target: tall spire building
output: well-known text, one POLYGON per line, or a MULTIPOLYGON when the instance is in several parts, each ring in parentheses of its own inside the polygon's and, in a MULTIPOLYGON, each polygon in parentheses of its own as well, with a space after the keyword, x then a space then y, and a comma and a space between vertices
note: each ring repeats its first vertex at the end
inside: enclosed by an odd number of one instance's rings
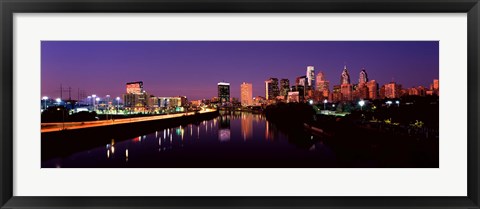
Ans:
POLYGON ((346 65, 345 65, 341 75, 341 85, 346 84, 350 84, 350 78, 346 65))
POLYGON ((365 99, 369 98, 369 90, 367 86, 368 78, 366 71, 363 67, 359 74, 359 82, 354 92, 354 99, 365 99))
POLYGON ((359 80, 359 84, 364 84, 368 82, 368 77, 365 69, 363 67, 361 71, 360 70, 359 80))
POLYGON ((346 101, 351 101, 353 98, 353 90, 352 85, 350 82, 350 77, 347 68, 347 66, 345 65, 341 75, 341 93, 342 97, 341 100, 346 101))

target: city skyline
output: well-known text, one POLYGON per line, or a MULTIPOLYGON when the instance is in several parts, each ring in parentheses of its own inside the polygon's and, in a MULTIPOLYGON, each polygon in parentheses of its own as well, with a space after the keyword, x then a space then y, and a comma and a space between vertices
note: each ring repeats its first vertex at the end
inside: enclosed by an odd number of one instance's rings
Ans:
POLYGON ((42 96, 58 97, 60 84, 65 88, 72 87, 72 99, 77 97, 76 89, 80 89, 90 94, 119 96, 125 93, 124 85, 129 82, 140 80, 144 82, 147 93, 157 96, 187 96, 188 100, 208 99, 217 95, 217 82, 230 82, 230 97, 240 98, 240 87, 243 82, 251 83, 253 87, 253 96, 265 96, 264 82, 269 78, 290 79, 290 87, 297 76, 304 76, 308 66, 315 66, 315 78, 321 71, 330 83, 330 87, 340 84, 341 73, 346 64, 352 83, 358 83, 360 70, 365 69, 369 78, 375 80, 381 85, 394 81, 406 88, 414 86, 429 86, 433 79, 438 79, 438 41, 381 41, 377 42, 365 41, 245 41, 122 41, 43 41, 42 46, 42 96))

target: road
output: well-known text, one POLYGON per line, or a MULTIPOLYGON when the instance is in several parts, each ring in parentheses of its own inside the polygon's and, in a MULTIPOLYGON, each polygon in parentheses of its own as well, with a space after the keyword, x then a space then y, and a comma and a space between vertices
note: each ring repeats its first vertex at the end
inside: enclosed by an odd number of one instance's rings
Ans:
MULTIPOLYGON (((70 122, 60 123, 41 123, 41 133, 59 131, 63 129, 63 127, 66 129, 78 129, 95 127, 102 126, 114 125, 127 123, 131 123, 148 121, 164 119, 171 118, 179 117, 187 115, 195 115, 194 111, 189 113, 181 113, 164 115, 152 116, 140 117, 120 119, 110 120, 89 121, 83 122, 70 122)), ((199 112, 200 114, 205 113, 213 112, 216 110, 203 110, 199 112)))

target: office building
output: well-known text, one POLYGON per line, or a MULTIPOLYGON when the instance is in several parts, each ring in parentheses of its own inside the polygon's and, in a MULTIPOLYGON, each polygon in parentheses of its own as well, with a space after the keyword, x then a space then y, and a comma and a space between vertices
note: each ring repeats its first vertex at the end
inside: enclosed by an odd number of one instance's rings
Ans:
POLYGON ((265 81, 265 95, 267 100, 271 100, 276 98, 279 94, 278 78, 271 78, 265 81))
POLYGON ((223 104, 228 103, 230 100, 230 83, 223 82, 219 82, 217 88, 218 86, 218 101, 223 104))
POLYGON ((244 106, 249 106, 253 105, 253 92, 252 84, 250 83, 243 82, 240 87, 241 91, 240 99, 241 101, 241 105, 244 106))

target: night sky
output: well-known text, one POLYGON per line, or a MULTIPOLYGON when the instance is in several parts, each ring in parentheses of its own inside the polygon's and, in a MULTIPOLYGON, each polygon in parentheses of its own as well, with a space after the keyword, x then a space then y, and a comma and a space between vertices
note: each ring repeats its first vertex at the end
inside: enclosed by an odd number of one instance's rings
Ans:
MULTIPOLYGON (((295 84, 295 78, 306 74, 306 67, 312 64, 315 68, 315 76, 320 70, 325 73, 331 89, 340 82, 340 75, 346 63, 352 83, 358 83, 359 72, 364 66, 370 80, 376 80, 380 86, 393 80, 407 87, 422 85, 428 87, 433 79, 439 78, 439 43, 434 41, 267 41, 43 41, 41 47, 41 96, 56 98, 60 96, 60 85, 72 88, 72 99, 77 99, 78 88, 85 91, 87 95, 95 94, 103 98, 107 93, 113 97, 120 96, 125 93, 125 83, 135 81, 143 81, 145 91, 156 96, 175 96, 184 95, 190 100, 217 97, 217 83, 223 81, 231 83, 231 96, 239 98, 240 94, 240 83, 245 82, 253 83, 253 96, 265 96, 264 81, 271 77, 290 79, 290 85, 295 84)), ((63 99, 68 99, 68 93, 64 93, 63 99)))

